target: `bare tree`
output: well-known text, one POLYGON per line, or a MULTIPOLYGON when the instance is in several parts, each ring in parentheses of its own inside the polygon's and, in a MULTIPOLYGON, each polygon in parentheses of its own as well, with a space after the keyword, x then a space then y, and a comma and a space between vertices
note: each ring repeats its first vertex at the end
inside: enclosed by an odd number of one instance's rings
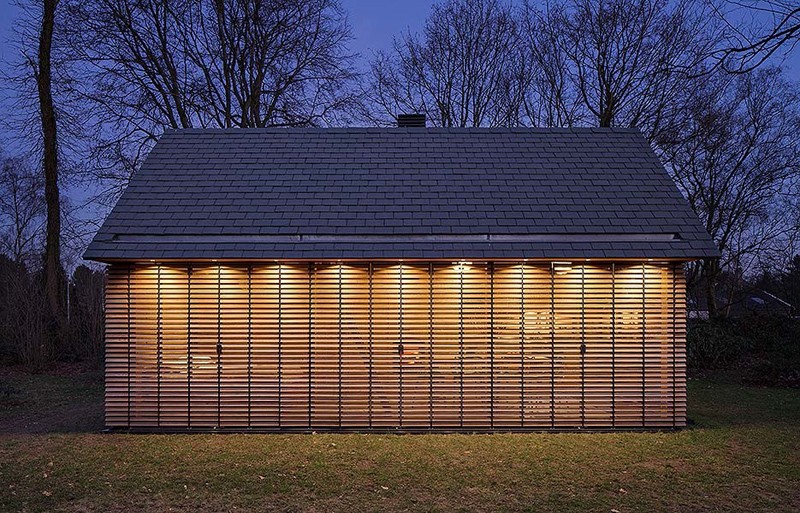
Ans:
POLYGON ((704 61, 716 40, 715 30, 691 0, 672 2, 665 0, 572 0, 566 9, 557 12, 557 23, 550 25, 564 34, 562 43, 569 62, 567 69, 592 124, 602 127, 620 126, 639 127, 650 141, 674 115, 676 99, 686 85, 686 74, 704 61))
POLYGON ((673 132, 663 134, 659 142, 675 179, 723 254, 722 260, 706 260, 694 269, 694 276, 700 276, 705 283, 710 315, 720 312, 715 288, 723 268, 740 277, 770 250, 778 247, 790 237, 797 228, 789 217, 797 203, 800 172, 800 112, 797 107, 800 94, 795 86, 785 81, 776 68, 743 75, 714 74, 702 76, 688 90, 682 118, 673 132))
POLYGON ((398 113, 423 112, 432 124, 445 127, 492 126, 515 125, 519 123, 519 107, 523 100, 522 71, 519 67, 525 63, 519 52, 518 26, 511 6, 499 0, 452 0, 433 7, 421 35, 409 33, 395 40, 393 51, 378 53, 371 65, 371 74, 367 91, 374 110, 367 114, 371 121, 382 124, 389 124, 398 113))
POLYGON ((348 61, 353 57, 344 51, 351 34, 343 12, 335 0, 271 1, 216 0, 200 13, 202 29, 184 35, 192 42, 188 47, 189 56, 202 74, 201 105, 208 123, 225 127, 310 126, 332 122, 334 114, 348 106, 354 99, 345 86, 356 76, 348 61))
POLYGON ((44 267, 45 288, 50 317, 50 332, 56 341, 63 339, 66 329, 66 321, 64 309, 64 275, 61 263, 61 223, 58 152, 58 136, 55 111, 52 93, 51 59, 53 36, 58 0, 44 0, 41 16, 41 27, 39 35, 38 56, 33 71, 36 79, 39 102, 43 147, 42 165, 44 177, 44 193, 47 213, 46 224, 44 267))
POLYGON ((0 351, 33 369, 40 369, 54 357, 54 347, 48 327, 47 301, 43 292, 42 281, 37 273, 30 273, 23 264, 13 262, 3 255, 0 255, 0 351))
POLYGON ((100 142, 93 148, 94 175, 111 183, 104 191, 115 197, 164 128, 219 127, 314 126, 337 123, 357 98, 349 84, 356 76, 346 49, 351 32, 337 0, 178 0, 167 2, 155 0, 91 0, 71 5, 75 26, 70 45, 86 66, 87 84, 82 95, 93 106, 100 142))
POLYGON ((36 300, 42 303, 41 314, 47 334, 40 342, 47 345, 38 354, 55 356, 68 335, 66 319, 64 258, 65 198, 64 191, 82 159, 74 157, 81 154, 82 121, 85 117, 71 92, 74 88, 74 58, 65 45, 66 25, 65 13, 68 0, 50 0, 39 2, 19 0, 20 17, 14 31, 12 59, 3 74, 7 88, 7 112, 1 121, 11 135, 11 145, 19 154, 18 163, 37 162, 33 172, 40 175, 37 179, 30 178, 27 166, 13 166, 19 173, 5 173, 6 183, 20 195, 6 195, 6 210, 21 209, 25 206, 24 191, 30 192, 26 200, 33 206, 41 200, 43 205, 42 233, 34 233, 40 219, 32 214, 38 207, 31 207, 27 215, 20 215, 20 221, 27 217, 29 221, 14 226, 12 238, 25 243, 18 245, 17 253, 39 252, 39 242, 43 241, 44 257, 41 262, 26 261, 24 266, 37 271, 19 282, 36 291, 36 300), (38 186, 38 191, 28 190, 38 186))
POLYGON ((34 258, 38 257, 42 231, 44 227, 45 207, 43 192, 43 177, 35 171, 21 158, 3 158, 0 170, 0 225, 3 231, 0 235, 0 243, 2 243, 2 251, 17 264, 30 266, 34 258))
POLYGON ((527 64, 525 73, 524 118, 532 126, 559 127, 578 125, 583 121, 581 99, 571 79, 575 74, 575 68, 567 53, 569 39, 564 23, 566 16, 564 5, 545 3, 543 8, 526 0, 520 10, 521 36, 524 60, 527 64))
POLYGON ((724 38, 720 48, 715 53, 718 65, 726 71, 733 73, 747 73, 760 66, 771 57, 780 51, 788 54, 800 41, 800 6, 796 1, 786 0, 707 0, 713 11, 725 25, 724 38))

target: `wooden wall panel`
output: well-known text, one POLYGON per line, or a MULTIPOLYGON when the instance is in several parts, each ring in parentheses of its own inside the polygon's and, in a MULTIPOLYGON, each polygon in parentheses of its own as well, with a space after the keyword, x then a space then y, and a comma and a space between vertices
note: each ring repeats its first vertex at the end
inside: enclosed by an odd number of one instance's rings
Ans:
POLYGON ((523 266, 519 264, 494 264, 491 283, 493 302, 492 321, 493 369, 492 395, 493 415, 493 425, 499 428, 518 428, 522 426, 523 410, 522 372, 523 368, 523 304, 521 299, 523 291, 523 266))
POLYGON ((158 314, 159 288, 158 265, 131 268, 130 285, 131 304, 130 311, 131 349, 130 422, 132 426, 140 426, 157 425, 159 420, 158 387, 160 339, 159 335, 160 321, 158 314))
POLYGON ((189 427, 210 428, 217 426, 219 409, 218 394, 219 365, 217 352, 219 331, 219 314, 220 310, 218 290, 220 275, 218 266, 197 266, 191 268, 189 275, 189 285, 191 289, 189 296, 189 331, 188 335, 189 381, 189 403, 188 407, 189 419, 189 427))
POLYGON ((554 426, 561 427, 583 425, 582 412, 582 364, 581 346, 583 339, 583 288, 584 266, 566 266, 565 270, 554 270, 553 285, 555 350, 554 359, 555 365, 554 388, 554 426))
POLYGON ((614 339, 612 319, 612 270, 610 265, 587 265, 583 265, 583 324, 584 334, 582 342, 585 348, 582 354, 584 391, 583 395, 584 413, 584 425, 588 427, 603 427, 613 424, 614 408, 613 388, 614 374, 613 370, 614 346, 614 339))
POLYGON ((643 386, 645 349, 644 344, 645 329, 644 318, 644 266, 640 264, 630 265, 617 263, 614 275, 614 305, 615 360, 614 364, 615 374, 614 382, 615 388, 615 427, 632 427, 644 425, 644 390, 643 386))
POLYGON ((160 265, 160 297, 162 333, 161 350, 162 357, 159 387, 160 420, 159 427, 172 428, 188 427, 189 390, 188 385, 188 334, 189 282, 187 267, 160 265))
POLYGON ((404 264, 402 276, 402 339, 403 349, 401 361, 403 392, 402 416, 404 428, 425 428, 430 426, 432 420, 431 401, 432 370, 431 351, 432 343, 430 290, 432 285, 431 269, 428 264, 404 264))
POLYGON ((313 341, 311 353, 312 362, 311 375, 312 392, 311 397, 311 427, 332 426, 340 426, 341 422, 340 400, 342 393, 342 346, 341 305, 340 300, 343 290, 341 284, 342 266, 337 264, 315 265, 312 283, 312 302, 313 328, 312 335, 313 341))
POLYGON ((250 284, 249 299, 249 316, 251 355, 251 373, 249 402, 250 406, 248 427, 259 429, 275 429, 281 426, 279 413, 281 392, 283 359, 280 329, 280 309, 281 303, 279 295, 280 275, 278 264, 250 265, 248 272, 250 284))
POLYGON ((547 265, 539 265, 523 264, 522 269, 523 273, 523 301, 519 308, 524 312, 522 320, 523 336, 521 347, 523 367, 524 426, 531 428, 547 428, 553 425, 554 404, 551 393, 556 383, 553 373, 558 371, 558 357, 559 353, 558 339, 554 337, 553 317, 554 313, 552 298, 550 293, 553 281, 551 267, 547 265))
POLYGON ((463 417, 460 426, 467 427, 476 427, 490 425, 491 421, 491 373, 490 302, 490 286, 486 263, 476 263, 458 265, 461 295, 460 304, 460 370, 462 377, 462 395, 463 417))
POLYGON ((339 264, 342 287, 340 311, 341 321, 341 382, 341 424, 344 428, 368 426, 370 418, 369 411, 371 362, 370 313, 369 266, 365 264, 339 264))
POLYGON ((220 410, 219 415, 219 427, 247 426, 250 422, 249 409, 252 346, 249 311, 249 289, 248 268, 244 266, 219 265, 218 270, 218 281, 219 285, 218 298, 218 336, 219 352, 218 357, 220 386, 219 393, 220 410))
POLYGON ((373 335, 372 381, 371 392, 372 427, 396 427, 400 425, 400 358, 399 350, 401 339, 400 287, 402 268, 402 264, 374 264, 372 273, 373 335))
POLYGON ((460 328, 460 274, 456 266, 439 263, 434 265, 433 288, 433 340, 432 365, 433 369, 432 424, 434 428, 450 428, 459 427, 463 421, 462 398, 462 378, 460 328))
POLYGON ((686 425, 686 321, 687 317, 686 308, 686 277, 681 263, 673 263, 668 265, 671 270, 670 275, 672 282, 671 309, 671 332, 672 338, 671 349, 673 358, 672 362, 673 396, 673 426, 681 427, 686 425))
POLYGON ((105 425, 109 427, 127 427, 131 425, 129 414, 129 394, 132 383, 130 352, 131 344, 130 307, 130 265, 111 266, 108 271, 105 299, 105 425))
POLYGON ((547 264, 483 262, 385 263, 281 263, 225 264, 218 263, 115 265, 109 270, 106 300, 106 423, 109 427, 137 429, 251 429, 255 430, 396 429, 424 430, 665 428, 685 425, 685 282, 681 264, 557 262, 547 264))
POLYGON ((279 268, 279 351, 281 355, 281 387, 278 399, 281 423, 281 427, 300 428, 309 428, 311 424, 312 404, 311 390, 313 369, 317 362, 313 359, 312 337, 314 320, 310 315, 312 305, 311 300, 311 275, 308 264, 294 264, 280 263, 279 268))

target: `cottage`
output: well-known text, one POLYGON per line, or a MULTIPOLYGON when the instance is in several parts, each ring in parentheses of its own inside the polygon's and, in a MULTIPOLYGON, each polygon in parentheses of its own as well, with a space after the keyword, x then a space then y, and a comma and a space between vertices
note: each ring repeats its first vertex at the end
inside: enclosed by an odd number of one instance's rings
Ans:
POLYGON ((89 247, 85 257, 109 264, 106 297, 106 425, 112 429, 155 431, 229 430, 238 431, 460 431, 678 428, 685 425, 685 261, 717 255, 712 242, 639 131, 623 129, 281 129, 169 131, 162 136, 89 247))

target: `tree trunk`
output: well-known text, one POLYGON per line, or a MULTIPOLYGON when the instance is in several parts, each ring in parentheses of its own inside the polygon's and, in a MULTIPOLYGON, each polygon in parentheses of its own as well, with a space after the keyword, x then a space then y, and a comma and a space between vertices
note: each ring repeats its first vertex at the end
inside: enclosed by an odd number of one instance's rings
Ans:
POLYGON ((51 343, 57 346, 62 342, 66 331, 63 299, 64 277, 60 259, 60 203, 58 177, 57 135, 56 118, 52 95, 51 53, 56 9, 59 0, 43 0, 42 22, 39 40, 37 84, 43 140, 43 169, 45 181, 45 199, 47 212, 45 256, 45 285, 49 314, 49 331, 52 338, 51 343))
POLYGON ((719 259, 708 259, 703 261, 703 273, 705 280, 705 290, 707 307, 709 319, 717 317, 719 314, 716 293, 716 286, 719 276, 719 259))

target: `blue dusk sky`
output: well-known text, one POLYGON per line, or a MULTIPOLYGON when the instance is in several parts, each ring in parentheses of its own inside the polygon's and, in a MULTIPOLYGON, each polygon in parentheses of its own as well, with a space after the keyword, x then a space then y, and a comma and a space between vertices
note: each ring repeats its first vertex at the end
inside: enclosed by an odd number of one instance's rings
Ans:
MULTIPOLYGON (((422 27, 427 16, 436 0, 341 0, 342 5, 347 12, 353 33, 352 50, 367 60, 375 50, 387 49, 391 46, 393 38, 409 30, 416 31, 422 27)), ((19 9, 13 0, 0 0, 0 62, 4 63, 15 59, 8 41, 13 35, 12 28, 19 9)), ((771 59, 772 64, 783 64, 790 78, 800 81, 800 48, 796 48, 788 55, 780 54, 771 59)))
MULTIPOLYGON (((353 50, 365 57, 371 55, 372 51, 390 47, 393 37, 409 29, 413 31, 421 27, 435 1, 431 0, 342 0, 341 2, 348 15, 355 39, 353 43, 353 50)), ((0 56, 4 62, 13 57, 10 53, 8 42, 12 34, 12 26, 19 10, 15 5, 14 0, 0 0, 0 40, 2 44, 0 56)))

